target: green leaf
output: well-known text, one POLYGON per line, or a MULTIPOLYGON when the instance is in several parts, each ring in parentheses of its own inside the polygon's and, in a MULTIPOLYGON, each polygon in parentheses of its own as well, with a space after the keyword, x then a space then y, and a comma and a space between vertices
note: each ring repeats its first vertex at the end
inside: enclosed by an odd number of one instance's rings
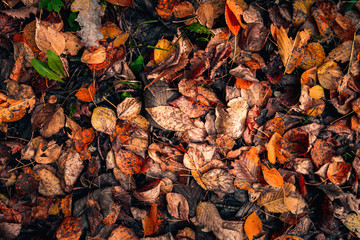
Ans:
POLYGON ((40 3, 39 8, 43 8, 47 7, 51 0, 42 0, 40 3))
POLYGON ((123 100, 127 97, 132 97, 131 93, 127 92, 123 92, 125 93, 122 93, 121 98, 123 100))
POLYGON ((31 62, 36 71, 41 75, 50 79, 55 80, 61 82, 65 82, 53 71, 52 71, 46 63, 41 61, 37 59, 31 59, 31 62))
POLYGON ((81 29, 79 23, 75 21, 77 18, 79 14, 79 12, 71 12, 69 15, 68 19, 68 23, 71 29, 71 31, 74 31, 75 32, 80 30, 81 29))
POLYGON ((132 71, 136 74, 138 74, 143 68, 144 60, 143 56, 140 55, 135 61, 133 61, 130 67, 132 71))
POLYGON ((186 27, 185 28, 185 29, 191 31, 202 34, 209 34, 213 35, 213 33, 206 27, 198 23, 194 23, 186 27))
POLYGON ((48 64, 51 70, 52 70, 60 75, 64 78, 65 78, 65 75, 63 65, 61 60, 57 54, 51 50, 47 50, 48 64))

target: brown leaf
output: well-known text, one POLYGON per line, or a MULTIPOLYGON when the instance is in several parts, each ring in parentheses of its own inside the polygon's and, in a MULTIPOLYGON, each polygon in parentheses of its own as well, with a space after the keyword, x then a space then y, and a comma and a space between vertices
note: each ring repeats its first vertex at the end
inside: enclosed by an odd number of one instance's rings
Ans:
POLYGON ((331 147, 326 141, 321 139, 317 139, 314 144, 313 148, 311 150, 310 155, 311 153, 311 158, 314 163, 318 168, 322 166, 327 163, 331 163, 331 160, 334 153, 334 151, 331 147))
POLYGON ((206 3, 202 4, 201 4, 196 11, 197 18, 200 24, 205 26, 210 29, 213 27, 215 18, 215 11, 214 7, 210 4, 206 3))
POLYGON ((242 189, 249 189, 253 183, 255 183, 259 181, 260 173, 260 159, 255 148, 256 147, 249 147, 251 148, 247 151, 243 152, 238 159, 231 163, 232 167, 234 167, 234 169, 230 170, 229 173, 235 175, 236 177, 235 182, 236 186, 237 186, 242 189))
POLYGON ((127 97, 126 99, 119 104, 117 106, 117 117, 122 120, 129 120, 133 119, 139 115, 141 111, 142 103, 138 99, 127 97))
POLYGON ((245 129, 245 122, 248 110, 248 106, 247 102, 244 98, 240 97, 232 99, 228 103, 228 108, 220 106, 216 106, 216 117, 215 124, 217 132, 221 134, 226 134, 234 139, 241 138, 242 134, 245 129))
POLYGON ((195 11, 193 6, 190 2, 186 1, 183 1, 174 6, 173 13, 176 18, 182 18, 189 17, 195 14, 195 11))
POLYGON ((147 108, 146 109, 148 113, 149 113, 156 123, 160 125, 162 127, 167 130, 176 131, 184 131, 189 130, 195 127, 192 122, 187 115, 186 115, 180 110, 174 107, 168 106, 157 106, 159 107, 147 108))
POLYGON ((42 143, 39 144, 39 147, 36 153, 35 157, 35 161, 39 163, 46 164, 48 164, 56 161, 59 157, 61 153, 62 148, 62 144, 60 147, 54 140, 52 140, 45 145, 42 143))
POLYGON ((152 203, 156 200, 160 193, 160 180, 157 180, 152 182, 137 190, 133 191, 133 196, 138 199, 138 200, 152 203))
POLYGON ((6 14, 7 15, 13 18, 24 19, 28 18, 31 14, 33 14, 35 15, 38 9, 39 8, 37 8, 33 6, 26 6, 15 9, 11 9, 3 10, 1 12, 6 14))
POLYGON ((21 100, 15 100, 11 99, 4 95, 4 94, 0 93, 0 104, 1 102, 0 111, 0 123, 11 122, 17 121, 24 117, 26 113, 28 108, 32 108, 33 107, 35 103, 35 99, 34 98, 21 100), (1 100, 6 99, 5 101, 7 102, 3 103, 2 102, 4 101, 1 100))
POLYGON ((108 2, 115 5, 120 6, 126 7, 133 6, 133 0, 107 0, 107 2, 108 2))
POLYGON ((98 202, 92 199, 89 199, 88 203, 87 201, 87 206, 86 211, 85 209, 87 219, 89 224, 91 234, 95 234, 98 226, 101 222, 103 219, 103 217, 100 211, 100 206, 98 202))
POLYGON ((117 202, 112 206, 111 212, 103 219, 103 223, 107 225, 107 226, 111 226, 111 225, 115 224, 116 221, 119 215, 121 209, 121 205, 117 202))
POLYGON ((64 193, 62 189, 60 184, 60 180, 56 177, 54 173, 45 168, 41 168, 35 172, 39 175, 40 180, 39 191, 39 193, 45 196, 50 196, 63 195, 64 193))
POLYGON ((99 64, 103 63, 106 59, 107 57, 106 48, 102 46, 101 46, 92 51, 91 53, 89 50, 85 49, 81 58, 81 62, 88 64, 99 64))
POLYGON ((314 67, 319 67, 323 62, 326 56, 323 48, 321 44, 319 43, 309 43, 305 49, 304 48, 304 53, 302 57, 301 56, 301 61, 300 65, 302 69, 307 70, 314 67))
POLYGON ((242 31, 240 35, 239 44, 240 48, 246 51, 251 51, 255 52, 256 51, 260 51, 264 46, 267 40, 269 34, 269 30, 261 23, 251 23, 247 25, 247 29, 246 31, 242 31))
POLYGON ((60 240, 60 239, 69 240, 75 240, 80 239, 82 233, 81 218, 72 217, 68 217, 64 219, 59 226, 56 232, 56 238, 60 240))
POLYGON ((328 90, 336 89, 340 84, 340 78, 342 75, 342 71, 334 61, 328 61, 319 67, 317 71, 318 80, 322 87, 328 90))
POLYGON ((188 114, 189 118, 197 118, 203 115, 208 112, 210 108, 210 104, 206 99, 205 97, 201 95, 197 95, 195 99, 190 98, 183 96, 180 97, 169 103, 172 106, 179 108, 184 114, 188 114))
POLYGON ((61 55, 64 52, 65 48, 65 38, 63 34, 57 30, 55 26, 52 25, 48 26, 38 19, 36 21, 36 26, 35 41, 38 48, 45 54, 47 50, 51 50, 54 51, 57 55, 61 55))
POLYGON ((189 210, 189 208, 187 200, 181 194, 175 193, 167 193, 166 196, 167 205, 167 209, 170 215, 176 218, 182 219, 184 220, 188 220, 189 210))
POLYGON ((327 171, 327 176, 329 180, 333 183, 337 185, 341 185, 345 183, 349 177, 351 173, 351 168, 352 168, 350 163, 340 162, 336 161, 331 163, 330 164, 327 171))
POLYGON ((204 184, 207 188, 208 190, 218 192, 231 193, 235 192, 234 181, 232 177, 227 170, 216 168, 218 169, 213 169, 205 173, 201 176, 201 179, 204 184))
POLYGON ((61 173, 63 173, 66 186, 71 187, 74 185, 83 169, 83 161, 80 156, 78 152, 73 148, 71 148, 66 151, 64 151, 60 157, 57 162, 58 167, 61 173))

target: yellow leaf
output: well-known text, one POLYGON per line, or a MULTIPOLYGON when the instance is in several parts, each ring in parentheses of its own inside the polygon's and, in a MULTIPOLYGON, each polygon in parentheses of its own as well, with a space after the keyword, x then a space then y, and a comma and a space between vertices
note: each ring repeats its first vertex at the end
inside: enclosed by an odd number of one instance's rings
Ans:
POLYGON ((324 94, 324 90, 320 85, 317 85, 313 86, 313 87, 309 89, 309 93, 310 97, 312 97, 314 99, 320 99, 325 96, 324 94))
POLYGON ((252 240, 254 236, 258 236, 261 233, 262 229, 262 223, 260 219, 254 211, 252 214, 248 216, 244 224, 244 230, 249 240, 252 240))
POLYGON ((321 44, 319 43, 314 42, 307 45, 307 46, 304 50, 304 54, 301 59, 301 68, 305 70, 311 69, 311 68, 315 67, 319 67, 323 62, 325 58, 325 52, 321 44))
POLYGON ((299 26, 303 24, 306 21, 307 17, 311 15, 311 7, 314 2, 314 0, 295 0, 293 4, 294 13, 293 14, 293 23, 295 26, 299 26))
POLYGON ((156 45, 155 47, 160 49, 155 49, 154 52, 154 59, 157 64, 158 64, 168 59, 175 50, 175 49, 176 48, 172 47, 171 42, 165 39, 160 39, 156 45), (169 51, 163 50, 161 49, 166 49, 169 51))
POLYGON ((280 29, 275 29, 276 35, 276 41, 278 45, 280 55, 282 59, 283 63, 285 67, 285 73, 290 74, 296 67, 300 65, 301 61, 301 58, 303 54, 303 49, 309 40, 310 38, 310 31, 306 29, 298 33, 293 41, 291 37, 289 38, 284 28, 280 26, 280 29))

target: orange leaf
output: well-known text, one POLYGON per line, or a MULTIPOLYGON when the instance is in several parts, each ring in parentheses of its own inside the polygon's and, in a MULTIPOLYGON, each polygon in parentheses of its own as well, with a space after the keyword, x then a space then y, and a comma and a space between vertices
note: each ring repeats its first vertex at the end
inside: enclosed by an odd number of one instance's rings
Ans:
POLYGON ((240 188, 246 190, 249 188, 249 184, 252 184, 258 182, 260 174, 260 159, 257 152, 255 147, 250 147, 249 151, 242 152, 238 160, 235 160, 231 165, 235 168, 231 170, 228 172, 236 176, 236 185, 240 188))
POLYGON ((73 240, 80 239, 81 233, 82 233, 81 218, 72 217, 68 217, 64 219, 58 228, 56 232, 56 238, 58 239, 69 240, 73 240))
POLYGON ((149 215, 145 217, 142 223, 143 223, 144 234, 145 236, 154 234, 158 229, 159 226, 161 222, 158 218, 157 209, 157 204, 155 203, 153 203, 150 210, 149 215))
POLYGON ((245 221, 244 226, 244 230, 249 240, 252 240, 254 236, 258 236, 261 233, 262 229, 262 223, 260 219, 254 211, 253 213, 249 215, 245 221))
POLYGON ((105 0, 108 2, 115 5, 126 7, 133 6, 133 0, 105 0))
POLYGON ((264 164, 260 165, 262 166, 263 175, 266 182, 270 185, 274 187, 282 187, 284 183, 283 177, 280 174, 276 168, 270 168, 272 169, 267 168, 264 164))
POLYGON ((119 240, 117 239, 126 240, 137 240, 139 239, 136 234, 135 234, 131 228, 126 227, 122 225, 118 225, 120 226, 118 227, 112 231, 108 239, 109 240, 119 240))
POLYGON ((340 162, 334 162, 330 164, 327 171, 327 176, 331 182, 337 185, 341 185, 345 183, 349 176, 351 172, 350 172, 352 167, 350 163, 340 162))
POLYGON ((225 12, 225 17, 226 23, 228 26, 230 30, 234 35, 238 35, 239 31, 241 27, 245 29, 248 27, 242 22, 241 17, 243 13, 247 8, 247 4, 242 0, 228 0, 226 1, 225 12))
POLYGON ((174 10, 175 5, 180 1, 176 0, 159 0, 158 3, 156 10, 159 16, 163 19, 170 19, 174 10))
POLYGON ((175 17, 178 18, 184 18, 195 14, 195 11, 193 6, 190 2, 186 1, 182 1, 184 2, 181 2, 174 7, 174 12, 173 12, 175 17))
POLYGON ((236 77, 235 76, 236 80, 236 87, 238 88, 245 89, 249 89, 254 83, 255 82, 248 81, 242 78, 236 77))
POLYGON ((141 172, 142 168, 141 168, 144 163, 143 159, 139 156, 134 153, 133 152, 122 149, 120 149, 115 155, 116 163, 119 168, 123 173, 131 175, 133 174, 137 174, 141 172))
POLYGON ((95 91, 94 84, 90 84, 88 88, 80 88, 78 91, 75 96, 80 100, 84 101, 85 102, 92 102, 94 98, 96 90, 95 91))

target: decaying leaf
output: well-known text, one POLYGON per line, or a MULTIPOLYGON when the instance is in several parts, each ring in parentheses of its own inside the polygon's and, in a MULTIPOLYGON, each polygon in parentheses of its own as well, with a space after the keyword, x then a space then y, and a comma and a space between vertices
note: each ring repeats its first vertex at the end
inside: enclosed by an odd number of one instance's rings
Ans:
POLYGON ((244 230, 249 240, 252 240, 254 236, 258 236, 261 233, 262 229, 262 223, 260 219, 256 213, 254 212, 248 216, 245 221, 244 226, 244 230))
POLYGON ((304 48, 310 38, 310 33, 306 28, 304 31, 298 32, 294 40, 288 37, 286 32, 284 28, 280 26, 280 30, 276 28, 276 41, 278 45, 280 55, 283 63, 285 67, 285 73, 291 74, 295 68, 300 65, 301 61, 301 56, 302 58, 304 48))
POLYGON ((351 231, 355 233, 358 236, 356 237, 360 237, 360 216, 358 214, 354 213, 349 213, 343 221, 342 219, 342 221, 347 228, 351 231))
POLYGON ((211 29, 214 23, 215 17, 215 10, 213 6, 211 4, 205 3, 206 4, 201 4, 196 11, 197 18, 200 24, 205 26, 210 29, 211 29))
POLYGON ((108 239, 111 240, 123 239, 126 240, 137 240, 139 239, 132 229, 124 226, 123 225, 119 225, 118 227, 111 232, 111 234, 108 239))
POLYGON ((162 127, 167 130, 176 131, 184 131, 189 130, 195 127, 192 122, 187 115, 186 115, 180 110, 174 107, 168 106, 157 106, 159 107, 147 108, 146 109, 148 113, 149 113, 156 123, 160 125, 162 127))
POLYGON ((329 165, 327 172, 327 176, 331 182, 332 182, 337 185, 341 185, 344 184, 349 177, 351 172, 351 168, 352 168, 350 163, 341 162, 335 161, 329 165))
POLYGON ((246 190, 250 188, 252 184, 257 182, 259 181, 260 173, 260 159, 258 155, 255 147, 249 147, 251 148, 247 151, 243 152, 239 157, 239 159, 235 160, 231 165, 235 168, 229 171, 229 173, 236 176, 235 183, 239 188, 244 189, 246 190))
POLYGON ((90 51, 86 49, 83 53, 82 57, 81 58, 81 62, 88 64, 99 64, 103 63, 106 59, 107 57, 106 48, 102 46, 101 46, 92 51, 90 53, 90 51))
POLYGON ((62 147, 63 146, 57 145, 55 141, 51 141, 47 143, 47 145, 40 143, 35 156, 35 161, 39 163, 46 164, 48 164, 56 161, 59 157, 61 153, 62 147))
POLYGON ((45 196, 50 196, 63 195, 64 193, 61 187, 59 178, 56 177, 54 173, 53 173, 49 170, 45 168, 41 168, 36 171, 36 172, 39 176, 40 179, 39 192, 40 193, 45 196))
POLYGON ((342 71, 334 61, 328 61, 319 67, 317 71, 318 80, 322 87, 328 90, 335 89, 340 85, 340 78, 342 75, 342 71))
POLYGON ((68 239, 75 240, 80 239, 82 233, 81 218, 71 217, 66 217, 61 223, 59 227, 56 232, 56 238, 59 239, 68 239))
POLYGON ((117 106, 117 117, 122 120, 130 120, 136 118, 140 113, 142 105, 141 101, 140 101, 137 99, 128 97, 117 106))
POLYGON ((51 50, 55 52, 57 55, 61 55, 65 50, 65 38, 63 34, 53 26, 48 26, 41 22, 41 21, 37 19, 36 22, 36 28, 35 39, 37 47, 43 52, 46 53, 47 50, 51 50))
POLYGON ((102 40, 103 36, 99 30, 100 26, 101 26, 100 21, 100 17, 103 13, 103 11, 97 0, 75 0, 71 5, 71 11, 78 11, 79 14, 76 20, 82 28, 78 33, 87 48, 96 47, 98 46, 98 40, 102 40))
POLYGON ((225 12, 225 17, 226 23, 228 26, 230 30, 234 35, 238 35, 240 29, 242 28, 246 29, 247 27, 242 21, 241 17, 243 13, 247 8, 247 4, 242 0, 228 0, 226 1, 225 12))
POLYGON ((168 212, 169 212, 171 216, 181 219, 186 220, 188 219, 189 212, 189 208, 187 200, 180 194, 176 193, 168 193, 167 195, 166 193, 167 206, 168 212))
POLYGON ((217 106, 216 111, 216 118, 215 123, 216 129, 218 133, 225 134, 235 139, 240 138, 243 133, 245 129, 245 122, 247 114, 248 108, 247 101, 243 98, 239 97, 233 99, 228 102, 228 108, 220 107, 222 106, 217 106))
POLYGON ((156 180, 148 184, 141 188, 134 191, 133 192, 134 197, 141 201, 143 201, 152 203, 156 200, 160 193, 160 186, 161 188, 160 180, 156 180))
POLYGON ((121 149, 117 152, 115 152, 115 157, 116 163, 119 168, 123 173, 131 175, 140 173, 142 169, 142 165, 144 165, 144 161, 141 157, 130 151, 122 149, 121 149))

